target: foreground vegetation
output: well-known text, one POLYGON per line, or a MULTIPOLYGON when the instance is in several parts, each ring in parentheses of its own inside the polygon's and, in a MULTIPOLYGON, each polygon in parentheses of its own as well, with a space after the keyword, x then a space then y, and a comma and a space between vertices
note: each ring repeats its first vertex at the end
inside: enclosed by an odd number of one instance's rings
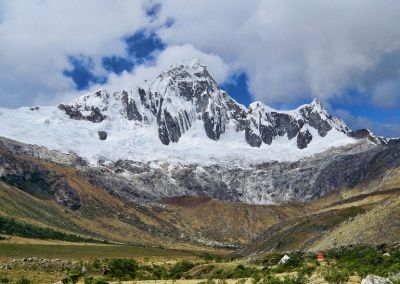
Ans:
POLYGON ((92 244, 88 245, 80 244, 75 245, 71 244, 63 244, 59 245, 55 244, 26 244, 0 243, 0 259, 11 259, 31 257, 34 256, 39 258, 50 259, 81 260, 112 258, 135 258, 142 259, 151 257, 155 258, 170 259, 183 258, 188 259, 196 257, 194 253, 188 251, 168 249, 153 247, 122 245, 102 245, 92 244))
MULTIPOLYGON (((77 235, 69 234, 59 231, 54 230, 50 228, 44 228, 40 227, 30 224, 26 224, 18 222, 13 219, 5 217, 0 216, 0 233, 15 236, 30 238, 50 240, 58 240, 74 242, 82 242, 105 243, 109 243, 105 241, 101 241, 90 238, 82 237, 77 235)), ((4 239, 4 237, 1 238, 4 239)))
MULTIPOLYGON (((123 258, 95 258, 66 263, 62 265, 51 262, 45 265, 31 264, 16 266, 0 271, 0 283, 50 283, 49 281, 35 282, 39 278, 30 279, 29 271, 39 271, 48 275, 46 280, 55 279, 62 279, 63 283, 78 283, 92 284, 110 283, 114 281, 127 281, 197 279, 194 283, 211 284, 225 284, 228 279, 236 279, 236 283, 241 284, 247 283, 274 284, 286 283, 293 284, 309 283, 318 278, 327 283, 346 283, 351 278, 360 280, 369 274, 378 275, 384 277, 391 278, 394 283, 400 283, 400 248, 384 246, 378 247, 360 246, 332 250, 326 252, 326 259, 322 262, 316 261, 316 255, 312 253, 296 252, 289 253, 290 260, 283 264, 278 264, 284 253, 271 253, 250 263, 246 263, 239 259, 233 260, 228 257, 217 257, 207 254, 198 254, 191 258, 183 254, 178 258, 174 258, 159 260, 123 258), (24 271, 18 275, 17 271, 24 271)), ((165 250, 165 254, 173 252, 165 250)), ((148 256, 156 251, 148 252, 148 256)))

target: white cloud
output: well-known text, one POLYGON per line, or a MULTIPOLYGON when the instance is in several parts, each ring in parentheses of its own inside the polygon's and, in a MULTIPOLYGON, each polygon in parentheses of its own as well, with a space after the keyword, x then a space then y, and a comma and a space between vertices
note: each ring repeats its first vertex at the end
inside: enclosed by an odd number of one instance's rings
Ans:
POLYGON ((250 89, 255 97, 270 103, 281 103, 316 96, 326 99, 334 97, 343 89, 349 87, 364 88, 367 83, 362 79, 364 73, 377 68, 384 56, 400 49, 400 30, 398 26, 400 15, 400 2, 396 0, 384 0, 380 1, 368 0, 343 0, 331 1, 309 0, 302 1, 282 0, 247 1, 243 2, 229 1, 162 0, 161 21, 172 17, 175 21, 171 28, 161 29, 159 34, 167 44, 178 44, 191 43, 194 47, 206 52, 213 52, 235 67, 244 69, 248 73, 250 89))
POLYGON ((103 88, 111 92, 118 91, 125 89, 131 89, 147 80, 152 80, 162 72, 166 70, 172 66, 192 60, 195 58, 199 59, 203 64, 207 65, 207 68, 217 82, 221 83, 228 79, 230 72, 230 70, 227 65, 223 62, 221 58, 213 54, 208 54, 200 51, 189 45, 183 45, 179 46, 174 46, 168 47, 157 55, 155 61, 148 64, 140 65, 130 72, 124 72, 119 76, 115 74, 111 74, 108 78, 108 82, 104 85, 93 85, 90 91, 95 91, 99 88, 103 88))
MULTIPOLYGON (((119 0, 115 1, 99 0, 87 0, 83 1, 75 0, 62 1, 42 0, 23 1, 19 0, 8 0, 0 2, 0 104, 9 106, 25 104, 29 104, 42 97, 48 97, 58 93, 72 90, 74 85, 71 79, 63 76, 62 71, 71 67, 67 60, 67 55, 87 55, 98 61, 102 56, 112 54, 124 54, 124 44, 121 38, 132 33, 146 25, 148 20, 142 7, 144 1, 119 0)), ((105 72, 98 68, 97 72, 105 72)))
POLYGON ((250 90, 254 97, 269 104, 290 104, 316 96, 328 101, 338 95, 342 89, 349 87, 372 91, 371 101, 379 107, 398 105, 398 99, 392 78, 388 69, 399 69, 400 57, 400 30, 398 24, 400 17, 400 2, 396 0, 343 0, 331 1, 309 0, 299 1, 291 0, 207 1, 185 0, 162 0, 159 20, 151 21, 146 17, 143 7, 149 7, 149 1, 67 0, 54 1, 50 0, 5 0, 0 2, 0 105, 5 106, 39 103, 52 103, 60 100, 54 94, 63 94, 70 97, 74 87, 72 80, 62 75, 62 70, 71 67, 66 59, 68 55, 88 55, 95 61, 96 74, 109 76, 106 87, 117 89, 125 88, 156 75, 164 69, 190 57, 200 57, 209 67, 211 74, 221 83, 233 70, 243 70, 247 73, 250 90), (124 44, 121 38, 144 27, 155 29, 167 46, 155 59, 135 68, 131 74, 125 72, 120 76, 105 73, 98 61, 105 55, 125 55, 124 44), (159 28, 166 20, 173 18, 173 26, 159 28))
POLYGON ((372 100, 374 104, 383 108, 390 109, 395 109, 400 107, 400 78, 397 78, 397 80, 390 80, 379 83, 374 89, 373 92, 372 100))

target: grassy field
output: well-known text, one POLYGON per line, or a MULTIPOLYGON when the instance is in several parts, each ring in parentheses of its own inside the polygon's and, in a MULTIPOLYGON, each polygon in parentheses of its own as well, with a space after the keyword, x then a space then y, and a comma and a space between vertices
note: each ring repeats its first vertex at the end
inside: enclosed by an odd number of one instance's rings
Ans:
POLYGON ((20 244, 0 243, 0 259, 7 259, 32 257, 66 259, 77 260, 86 259, 122 258, 129 258, 142 259, 146 258, 159 259, 165 259, 196 258, 195 254, 189 252, 176 250, 149 247, 118 245, 80 245, 64 244, 60 245, 46 244, 20 244))

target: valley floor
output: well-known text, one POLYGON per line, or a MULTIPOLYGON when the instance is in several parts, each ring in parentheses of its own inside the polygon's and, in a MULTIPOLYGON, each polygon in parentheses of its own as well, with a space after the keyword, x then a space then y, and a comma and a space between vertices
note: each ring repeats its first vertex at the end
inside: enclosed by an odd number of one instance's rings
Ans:
POLYGON ((326 258, 322 261, 317 261, 315 253, 307 252, 297 252, 287 253, 291 258, 284 264, 278 264, 284 253, 270 253, 258 256, 252 259, 227 255, 228 251, 213 251, 219 255, 195 251, 185 251, 157 248, 151 248, 120 245, 75 244, 56 242, 52 244, 48 241, 40 241, 31 240, 26 244, 22 238, 0 242, 0 283, 34 284, 55 283, 102 284, 227 284, 263 284, 344 283, 351 284, 360 283, 362 279, 371 274, 390 278, 395 284, 400 283, 400 245, 372 246, 354 246, 326 251, 326 258))

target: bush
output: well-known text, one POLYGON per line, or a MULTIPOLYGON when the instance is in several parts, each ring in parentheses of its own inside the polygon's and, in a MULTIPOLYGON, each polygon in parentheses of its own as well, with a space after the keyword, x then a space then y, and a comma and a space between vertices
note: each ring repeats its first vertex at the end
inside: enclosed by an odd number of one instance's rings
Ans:
POLYGON ((79 273, 77 273, 69 275, 69 280, 70 278, 71 283, 77 283, 79 279, 81 276, 79 273))
POLYGON ((216 284, 216 283, 213 279, 209 278, 211 279, 207 279, 206 281, 202 281, 197 284, 216 284))
POLYGON ((309 265, 301 267, 299 271, 298 272, 300 276, 306 276, 310 277, 314 271, 315 270, 315 266, 307 266, 309 265))
POLYGON ((31 281, 26 278, 23 276, 15 283, 18 284, 31 284, 31 281))
POLYGON ((272 270, 276 273, 290 272, 298 268, 303 266, 305 261, 302 254, 297 252, 297 253, 290 254, 290 259, 283 264, 280 265, 276 268, 272 270))
POLYGON ((346 283, 350 275, 349 271, 345 269, 339 270, 341 269, 333 268, 324 273, 324 279, 330 283, 338 284, 342 283, 346 283))
POLYGON ((6 276, 0 276, 0 283, 10 283, 10 281, 8 277, 6 276))
POLYGON ((85 277, 84 280, 84 284, 93 284, 93 277, 85 277))
POLYGON ((48 239, 69 241, 74 242, 86 242, 105 243, 105 242, 94 240, 95 239, 81 237, 77 235, 72 234, 68 234, 48 228, 39 227, 31 224, 27 224, 18 222, 13 219, 8 218, 0 216, 0 233, 17 236, 29 238, 48 239))
POLYGON ((102 279, 96 279, 94 282, 94 284, 108 284, 110 283, 102 279))
POLYGON ((110 275, 119 279, 134 279, 136 276, 137 271, 138 267, 138 263, 134 260, 130 259, 113 259, 108 262, 108 266, 110 275))
POLYGON ((294 277, 286 277, 282 280, 274 276, 270 275, 268 275, 268 276, 260 281, 259 284, 302 284, 306 283, 304 277, 298 277, 300 276, 294 277))
POLYGON ((270 253, 263 261, 263 265, 266 266, 277 265, 281 259, 284 255, 285 254, 279 253, 270 253))
POLYGON ((336 259, 336 265, 339 269, 346 270, 352 273, 356 273, 362 277, 371 274, 387 277, 392 273, 397 273, 400 269, 400 251, 393 249, 390 253, 390 257, 383 257, 384 252, 369 246, 356 246, 329 251, 327 256, 336 259))
POLYGON ((191 262, 184 260, 177 262, 174 266, 173 265, 169 271, 169 277, 173 279, 177 279, 181 278, 183 274, 193 268, 196 265, 191 262))

